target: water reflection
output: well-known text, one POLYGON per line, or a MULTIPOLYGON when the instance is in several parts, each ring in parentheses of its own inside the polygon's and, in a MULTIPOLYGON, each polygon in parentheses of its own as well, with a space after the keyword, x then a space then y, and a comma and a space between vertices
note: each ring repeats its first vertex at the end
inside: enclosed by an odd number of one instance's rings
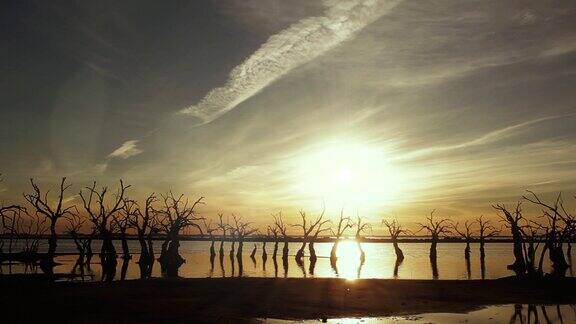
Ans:
MULTIPOLYGON (((405 316, 375 317, 327 319, 327 323, 394 323, 405 324, 444 323, 448 324, 455 323, 499 323, 522 324, 535 324, 540 323, 553 324, 576 323, 576 305, 499 305, 497 306, 491 306, 464 314, 451 313, 448 311, 441 313, 433 313, 405 316)), ((276 320, 272 319, 265 322, 270 323, 292 323, 292 321, 284 320, 276 320)), ((299 323, 318 323, 318 320, 306 320, 299 323)))
MULTIPOLYGON (((470 260, 466 260, 462 252, 465 247, 465 243, 439 243, 435 266, 429 259, 428 244, 412 244, 400 243, 405 256, 403 262, 398 262, 393 244, 368 243, 364 242, 359 246, 354 240, 344 240, 339 243, 336 258, 330 256, 334 243, 314 243, 314 248, 317 258, 314 262, 305 254, 300 260, 295 260, 294 253, 301 247, 301 243, 290 243, 281 249, 271 265, 267 259, 273 254, 274 245, 258 243, 257 253, 253 261, 248 254, 237 258, 237 245, 230 242, 223 242, 223 253, 212 258, 210 252, 210 242, 181 242, 181 254, 186 260, 179 270, 180 277, 224 277, 239 276, 262 277, 328 277, 350 279, 363 278, 440 279, 489 279, 513 275, 512 271, 506 269, 506 265, 513 262, 510 243, 490 243, 486 245, 483 258, 477 244, 471 244, 470 260), (229 251, 229 256, 225 257, 224 253, 229 251), (362 250, 365 256, 362 262, 362 250), (275 271, 270 271, 273 264, 275 271)), ((56 257, 55 273, 74 273, 81 277, 83 273, 89 276, 84 280, 89 280, 92 273, 95 280, 112 280, 162 277, 160 267, 154 267, 155 262, 148 262, 134 253, 133 259, 125 261, 119 257, 117 267, 103 268, 98 256, 93 262, 86 255, 83 262, 78 255, 65 255, 56 257)), ((42 272, 37 263, 27 265, 11 262, 4 262, 0 268, 1 273, 27 273, 42 272)), ((129 241, 131 251, 138 252, 138 241, 129 241)), ((63 239, 61 246, 69 251, 77 251, 71 243, 68 247, 63 239)), ((545 258, 544 268, 549 269, 548 259, 545 258)), ((95 240, 94 246, 98 247, 102 244, 95 240)), ((162 242, 155 242, 157 250, 162 242)), ((571 261, 575 257, 571 255, 566 258, 571 261)), ((573 274, 573 269, 569 269, 568 275, 573 274)))

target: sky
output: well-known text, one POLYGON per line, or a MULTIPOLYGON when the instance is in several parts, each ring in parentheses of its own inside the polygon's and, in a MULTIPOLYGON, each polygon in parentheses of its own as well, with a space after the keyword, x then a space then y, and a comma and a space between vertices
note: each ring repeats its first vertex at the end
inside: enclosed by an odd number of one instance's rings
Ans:
POLYGON ((0 12, 0 62, 0 171, 5 179, 0 185, 0 201, 19 200, 28 187, 27 178, 34 177, 45 189, 54 186, 65 175, 73 184, 68 199, 74 203, 78 190, 94 181, 114 187, 119 178, 132 185, 129 194, 136 199, 170 190, 192 197, 207 197, 202 212, 209 216, 219 212, 239 214, 258 224, 266 224, 278 210, 295 222, 300 209, 317 214, 324 205, 332 218, 343 208, 349 216, 359 215, 376 224, 385 216, 408 222, 419 221, 433 209, 440 215, 463 221, 483 214, 495 218, 491 203, 515 203, 529 188, 548 198, 561 191, 570 202, 576 191, 576 3, 572 1, 520 1, 283 0, 139 1, 5 1, 0 12))

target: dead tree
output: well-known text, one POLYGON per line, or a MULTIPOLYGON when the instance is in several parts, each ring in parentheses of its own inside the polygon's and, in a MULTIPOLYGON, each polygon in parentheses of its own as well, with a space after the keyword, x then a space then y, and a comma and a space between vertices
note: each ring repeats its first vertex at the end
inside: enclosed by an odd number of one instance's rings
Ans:
POLYGON ((154 261, 154 255, 152 243, 152 235, 157 229, 155 228, 156 222, 156 211, 153 205, 157 200, 156 195, 153 193, 147 197, 145 203, 145 207, 143 211, 139 208, 135 208, 128 219, 130 226, 136 230, 136 233, 140 247, 140 254, 139 263, 149 263, 154 261))
POLYGON ((220 243, 219 252, 220 258, 222 258, 224 253, 224 242, 226 238, 226 234, 229 227, 223 220, 223 215, 224 214, 220 213, 218 215, 219 219, 219 223, 217 224, 217 228, 220 232, 221 233, 220 238, 220 243))
POLYGON ((120 238, 123 252, 122 259, 131 259, 129 248, 126 235, 128 229, 132 227, 131 224, 132 224, 131 220, 139 214, 140 214, 139 207, 136 201, 129 199, 125 198, 123 205, 119 213, 112 216, 112 225, 117 231, 120 238))
POLYGON ((403 229, 399 222, 395 219, 391 221, 386 220, 382 220, 382 224, 387 227, 393 246, 395 251, 397 263, 401 263, 404 259, 404 255, 398 244, 398 239, 400 235, 406 234, 409 232, 405 229, 403 229))
POLYGON ((464 252, 465 258, 466 260, 470 260, 471 249, 470 246, 471 241, 473 238, 473 234, 472 227, 474 223, 467 220, 464 224, 464 228, 462 230, 459 228, 459 224, 457 221, 454 225, 453 223, 452 229, 464 240, 466 244, 464 252))
MULTIPOLYGON (((272 258, 275 259, 276 259, 278 250, 278 246, 279 242, 278 239, 279 235, 279 231, 278 227, 274 225, 275 226, 268 226, 267 233, 268 233, 268 237, 272 237, 274 241, 274 245, 272 258)), ((264 248, 263 254, 264 253, 266 252, 264 248)))
MULTIPOLYGON (((274 215, 274 222, 275 222, 274 226, 282 236, 283 238, 284 243, 283 247, 282 256, 283 260, 287 260, 289 250, 288 245, 287 225, 284 223, 281 212, 279 212, 278 215, 274 215)), ((275 246, 275 250, 277 250, 277 246, 275 246)))
POLYGON ((332 234, 335 238, 335 241, 331 249, 330 258, 331 262, 335 262, 337 258, 337 252, 338 246, 342 237, 348 228, 352 228, 353 225, 349 217, 344 217, 344 211, 345 210, 341 209, 340 215, 337 226, 335 231, 331 230, 332 234))
POLYGON ((42 194, 41 190, 31 177, 30 181, 33 191, 31 194, 24 194, 25 200, 34 208, 36 213, 45 216, 50 222, 49 226, 50 236, 48 242, 48 258, 53 258, 56 252, 58 235, 56 230, 58 221, 59 219, 68 215, 72 215, 75 211, 75 204, 64 208, 64 195, 71 185, 66 183, 66 178, 63 177, 60 184, 58 197, 56 201, 56 205, 55 209, 49 199, 49 190, 43 193, 42 194))
POLYGON ((310 256, 311 265, 311 269, 314 269, 313 268, 312 264, 317 260, 316 250, 315 252, 314 244, 319 235, 324 232, 330 231, 332 229, 329 227, 327 227, 327 224, 330 224, 330 220, 323 220, 315 226, 316 229, 314 233, 310 236, 310 240, 308 245, 310 256))
POLYGON ((309 225, 305 211, 300 211, 299 213, 302 219, 302 224, 293 224, 292 226, 301 228, 303 233, 302 240, 302 245, 296 254, 296 261, 301 262, 304 255, 304 250, 309 239, 310 235, 319 224, 323 222, 323 219, 325 211, 325 207, 323 207, 321 214, 309 225))
POLYGON ((215 242, 214 233, 217 229, 218 228, 212 226, 212 222, 210 219, 208 222, 204 219, 202 220, 204 227, 204 231, 209 235, 210 243, 211 241, 210 248, 210 255, 211 259, 213 259, 216 253, 215 252, 215 247, 214 249, 215 242))
POLYGON ((85 264, 84 259, 88 257, 88 253, 92 253, 90 248, 92 237, 92 235, 82 235, 81 231, 87 219, 83 218, 78 214, 66 217, 67 222, 66 227, 66 233, 71 236, 74 242, 79 254, 79 258, 78 259, 83 266, 84 262, 85 264))
POLYGON ((486 238, 492 237, 498 235, 501 231, 492 226, 490 221, 483 218, 483 215, 482 215, 474 221, 478 224, 478 233, 480 256, 481 260, 485 258, 485 244, 486 238))
POLYGON ((563 277, 569 266, 563 250, 563 244, 569 241, 573 235, 576 225, 576 220, 573 215, 567 212, 564 206, 561 194, 559 194, 553 204, 544 203, 533 191, 528 191, 529 196, 523 196, 523 199, 543 208, 543 214, 547 221, 547 225, 544 226, 546 231, 545 240, 545 246, 548 250, 549 258, 552 264, 553 271, 552 275, 563 277))
POLYGON ((364 223, 363 224, 362 219, 358 214, 357 216, 357 220, 355 224, 354 225, 356 228, 355 236, 355 240, 360 251, 361 266, 363 265, 365 258, 365 253, 363 249, 362 250, 361 242, 363 239, 362 233, 363 233, 371 229, 371 225, 368 223, 364 223))
POLYGON ((46 223, 47 219, 42 217, 38 214, 29 214, 24 210, 17 209, 15 216, 16 221, 15 224, 17 227, 16 233, 23 244, 21 255, 21 259, 26 263, 30 263, 37 260, 40 241, 40 237, 45 234, 47 230, 46 223), (23 212, 25 217, 21 217, 23 212))
POLYGON ((0 206, 0 259, 1 261, 1 256, 4 252, 4 246, 7 237, 8 239, 8 253, 12 253, 12 242, 15 235, 16 227, 16 223, 17 215, 22 211, 26 209, 17 205, 10 205, 8 206, 0 206))
POLYGON ((543 261, 546 250, 546 247, 542 248, 540 258, 540 262, 537 262, 537 258, 536 253, 542 241, 545 240, 545 234, 541 234, 540 230, 546 228, 535 222, 529 221, 530 222, 522 227, 523 241, 523 251, 526 264, 526 272, 529 277, 536 277, 538 278, 543 276, 543 261))
POLYGON ((248 236, 253 234, 257 232, 257 229, 251 227, 251 223, 242 221, 242 217, 240 216, 233 215, 234 223, 234 235, 238 243, 236 254, 237 259, 241 259, 243 252, 243 247, 244 239, 248 236))
MULTIPOLYGON (((265 263, 268 257, 268 255, 266 250, 267 240, 268 238, 267 238, 263 241, 262 250, 262 258, 264 263, 264 267, 265 267, 265 263)), ((268 234, 267 237, 269 237, 268 234)))
POLYGON ((250 258, 253 260, 255 260, 255 256, 257 251, 257 246, 256 242, 253 246, 252 253, 251 251, 250 258))
POLYGON ((79 193, 85 210, 96 231, 102 239, 102 245, 100 253, 101 262, 103 267, 107 273, 106 280, 112 280, 115 272, 115 268, 117 264, 117 254, 114 246, 112 242, 113 237, 112 228, 112 220, 115 215, 121 211, 124 206, 124 199, 125 191, 131 186, 125 185, 120 179, 120 185, 117 191, 108 199, 108 187, 103 187, 97 191, 97 184, 95 181, 91 187, 87 187, 79 193), (110 204, 108 205, 108 200, 110 200, 110 204))
POLYGON ((196 206, 204 204, 202 196, 190 205, 189 199, 184 199, 184 195, 175 196, 170 191, 167 195, 163 196, 163 207, 159 212, 161 219, 160 223, 165 233, 166 237, 162 245, 161 254, 159 260, 162 268, 167 276, 177 276, 179 268, 185 261, 179 253, 180 239, 180 231, 188 227, 196 227, 203 235, 202 228, 197 223, 203 219, 197 215, 196 206))
POLYGON ((430 254, 429 252, 430 259, 436 261, 437 255, 437 244, 441 236, 450 234, 451 221, 449 219, 445 218, 438 220, 434 219, 434 214, 435 210, 432 210, 429 216, 426 217, 427 221, 426 223, 417 223, 421 228, 417 231, 427 230, 431 238, 430 254))
POLYGON ((510 229, 513 240, 513 253, 516 261, 507 268, 514 270, 517 274, 522 275, 526 272, 526 264, 523 251, 523 237, 521 220, 523 220, 521 202, 517 202, 514 212, 509 211, 505 205, 501 204, 493 205, 493 208, 502 213, 499 215, 504 222, 505 226, 510 229))
POLYGON ((8 254, 12 254, 13 242, 18 236, 18 225, 20 218, 20 213, 26 210, 19 208, 12 208, 8 209, 4 209, 2 212, 2 217, 3 237, 6 236, 8 237, 8 254))

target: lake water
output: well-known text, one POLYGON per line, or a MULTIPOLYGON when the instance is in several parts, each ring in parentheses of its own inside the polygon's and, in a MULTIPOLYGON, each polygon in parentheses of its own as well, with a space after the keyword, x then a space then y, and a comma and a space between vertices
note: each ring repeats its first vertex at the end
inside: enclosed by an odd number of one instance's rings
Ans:
MULTIPOLYGON (((464 279, 498 278, 513 275, 505 266, 513 262, 511 243, 487 243, 486 248, 486 256, 484 269, 480 262, 478 244, 472 244, 472 253, 469 268, 464 257, 464 243, 439 243, 438 248, 437 277, 433 272, 428 255, 429 243, 410 243, 400 244, 406 259, 396 267, 394 249, 390 243, 362 243, 361 247, 365 253, 365 261, 361 263, 360 252, 356 241, 341 241, 338 251, 338 259, 335 266, 331 265, 329 256, 332 243, 315 243, 318 260, 312 269, 309 258, 305 257, 302 266, 296 263, 294 256, 301 243, 289 243, 290 255, 286 268, 280 255, 275 263, 271 257, 274 245, 268 242, 266 249, 268 257, 265 263, 262 257, 262 243, 257 243, 256 257, 251 259, 250 254, 254 244, 249 242, 244 244, 243 257, 241 265, 236 258, 232 261, 229 257, 230 242, 225 243, 225 253, 221 263, 218 254, 212 265, 210 261, 209 248, 210 243, 203 241, 182 241, 180 251, 186 262, 179 270, 179 276, 186 278, 222 277, 240 276, 255 277, 283 277, 300 278, 305 277, 342 278, 350 280, 366 278, 437 279, 464 279)), ((128 241, 133 255, 132 259, 125 261, 119 258, 116 279, 135 279, 140 277, 137 252, 139 247, 137 241, 128 241)), ((58 273, 80 273, 80 268, 74 267, 77 259, 76 255, 63 255, 56 258, 59 264, 54 270, 58 273)), ((90 268, 84 267, 84 273, 88 276, 83 280, 101 280, 101 271, 98 255, 94 255, 90 268)), ((41 272, 39 268, 27 267, 21 264, 5 263, 1 266, 2 273, 41 272)), ((58 253, 72 253, 76 252, 73 242, 69 240, 59 240, 58 253)), ((155 262, 151 276, 156 277, 162 276, 159 264, 155 262)), ((95 254, 102 243, 94 240, 93 245, 95 254)), ((161 241, 156 241, 155 246, 156 256, 159 252, 161 241)), ((566 274, 572 277, 574 269, 570 268, 566 274)), ((115 242, 120 253, 119 243, 115 242)), ((550 267, 547 258, 546 268, 550 267)), ((219 246, 217 242, 216 247, 217 254, 219 246)), ((17 245, 13 251, 19 250, 17 245)))
MULTIPOLYGON (((338 323, 345 324, 360 323, 364 324, 377 323, 403 324, 457 323, 477 324, 486 323, 508 323, 512 324, 516 323, 520 324, 543 323, 553 324, 576 323, 576 305, 497 305, 487 307, 479 310, 464 314, 444 313, 438 313, 422 314, 410 316, 376 317, 368 318, 348 318, 328 319, 326 323, 338 323)), ((294 321, 267 319, 260 322, 263 323, 277 324, 294 323, 319 323, 319 320, 301 321, 294 321)))

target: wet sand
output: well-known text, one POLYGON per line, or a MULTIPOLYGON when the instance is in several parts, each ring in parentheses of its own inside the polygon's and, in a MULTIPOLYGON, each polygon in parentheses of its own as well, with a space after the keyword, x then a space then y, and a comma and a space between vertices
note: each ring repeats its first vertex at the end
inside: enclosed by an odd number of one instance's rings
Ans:
POLYGON ((33 284, 24 279, 0 277, 0 302, 4 317, 14 321, 26 321, 103 322, 156 322, 163 321, 230 322, 249 321, 254 318, 313 319, 343 317, 367 317, 416 314, 438 312, 467 312, 487 305, 502 304, 565 304, 576 303, 576 278, 535 282, 520 281, 512 278, 493 280, 385 280, 369 279, 350 281, 339 279, 278 279, 256 278, 186 279, 163 279, 124 281, 108 283, 47 283, 38 278, 33 284))

